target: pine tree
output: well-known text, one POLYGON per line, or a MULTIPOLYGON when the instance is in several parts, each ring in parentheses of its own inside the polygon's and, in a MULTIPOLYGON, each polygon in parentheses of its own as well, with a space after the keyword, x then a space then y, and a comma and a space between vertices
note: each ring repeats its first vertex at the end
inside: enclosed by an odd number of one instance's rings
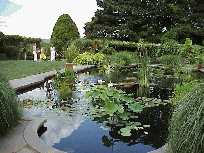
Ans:
POLYGON ((78 30, 76 25, 68 14, 64 14, 60 16, 59 17, 53 29, 53 31, 51 37, 51 41, 50 41, 55 47, 57 52, 61 57, 63 54, 62 50, 63 48, 64 47, 68 47, 66 46, 70 45, 71 41, 80 37, 79 34, 78 30))

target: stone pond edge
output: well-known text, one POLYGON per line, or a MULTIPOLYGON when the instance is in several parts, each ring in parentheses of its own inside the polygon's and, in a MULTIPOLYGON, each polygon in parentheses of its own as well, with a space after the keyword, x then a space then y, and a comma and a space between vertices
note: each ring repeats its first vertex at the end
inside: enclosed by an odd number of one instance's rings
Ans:
POLYGON ((27 143, 33 148, 39 152, 42 153, 66 153, 61 151, 60 151, 52 147, 46 145, 39 137, 37 133, 38 129, 46 122, 47 122, 47 119, 45 118, 39 118, 35 119, 29 123, 26 127, 24 131, 24 138, 27 143))

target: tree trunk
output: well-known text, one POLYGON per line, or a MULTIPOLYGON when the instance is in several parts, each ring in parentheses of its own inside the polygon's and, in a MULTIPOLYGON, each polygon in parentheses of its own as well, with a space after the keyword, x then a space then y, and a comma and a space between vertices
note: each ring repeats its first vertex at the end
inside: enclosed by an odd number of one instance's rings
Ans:
POLYGON ((27 56, 26 52, 23 52, 23 57, 25 61, 27 56))

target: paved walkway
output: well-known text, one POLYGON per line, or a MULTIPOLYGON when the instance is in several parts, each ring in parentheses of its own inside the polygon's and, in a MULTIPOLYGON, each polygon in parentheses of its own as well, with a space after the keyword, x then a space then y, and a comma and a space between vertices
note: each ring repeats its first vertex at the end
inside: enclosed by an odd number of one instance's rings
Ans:
MULTIPOLYGON (((22 116, 19 124, 14 127, 10 133, 3 137, 0 137, 0 153, 51 153, 49 152, 56 153, 64 153, 51 147, 45 145, 39 138, 37 134, 37 131, 41 125, 42 126, 47 120, 44 118, 30 117, 26 116, 22 116)), ((26 90, 28 88, 32 88, 32 87, 42 83, 53 75, 55 75, 56 71, 51 71, 49 72, 43 73, 26 77, 21 79, 17 79, 11 80, 9 81, 13 88, 14 88, 18 91, 26 90)), ((95 67, 94 65, 86 65, 84 66, 74 66, 74 68, 75 72, 79 73, 85 71, 86 71, 95 67)), ((62 73, 65 71, 65 68, 59 71, 62 73)))

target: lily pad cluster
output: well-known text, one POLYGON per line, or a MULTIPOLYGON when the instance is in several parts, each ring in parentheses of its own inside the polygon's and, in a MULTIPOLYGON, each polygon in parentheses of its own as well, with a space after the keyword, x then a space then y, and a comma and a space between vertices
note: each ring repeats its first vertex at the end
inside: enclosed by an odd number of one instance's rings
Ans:
MULTIPOLYGON (((134 129, 143 129, 143 127, 137 127, 142 124, 134 119, 137 118, 137 113, 139 113, 143 111, 143 106, 134 99, 133 99, 131 94, 125 94, 120 88, 119 90, 112 86, 100 85, 96 85, 89 91, 85 94, 85 98, 90 98, 91 101, 89 110, 89 115, 95 117, 103 118, 102 122, 104 123, 108 123, 109 125, 120 126, 121 126, 121 135, 126 136, 130 136, 131 134, 131 130, 134 129), (106 116, 105 118, 103 117, 106 116)), ((106 129, 108 129, 104 127, 100 128, 106 129)))

